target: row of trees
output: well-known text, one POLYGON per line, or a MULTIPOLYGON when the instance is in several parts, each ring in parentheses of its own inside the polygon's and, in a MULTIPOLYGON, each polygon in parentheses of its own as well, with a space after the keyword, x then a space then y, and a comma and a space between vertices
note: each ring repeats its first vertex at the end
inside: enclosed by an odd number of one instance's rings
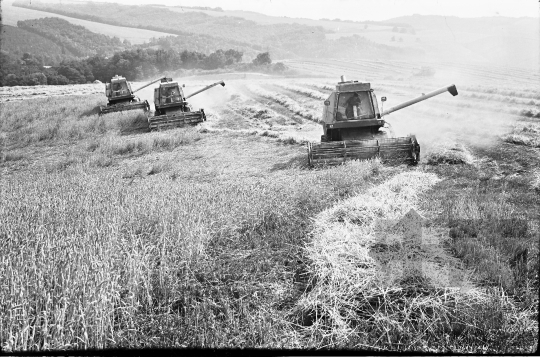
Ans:
MULTIPOLYGON (((2 65, 0 69, 0 82, 1 86, 30 85, 47 85, 78 84, 91 82, 95 80, 108 81, 116 74, 120 74, 132 80, 139 80, 155 76, 165 72, 194 68, 212 70, 240 64, 243 53, 232 49, 226 51, 218 50, 208 55, 202 53, 185 50, 181 52, 170 50, 138 49, 119 52, 109 58, 101 56, 93 56, 86 59, 71 59, 62 61, 58 66, 51 67, 42 65, 41 60, 34 55, 27 53, 18 59, 1 50, 0 61, 2 65)), ((283 72, 287 68, 281 63, 273 64, 268 51, 259 55, 247 66, 255 66, 276 72, 283 72)))
POLYGON ((396 26, 395 26, 392 28, 392 32, 403 33, 407 33, 416 34, 416 33, 413 27, 408 28, 404 27, 400 28, 396 26))

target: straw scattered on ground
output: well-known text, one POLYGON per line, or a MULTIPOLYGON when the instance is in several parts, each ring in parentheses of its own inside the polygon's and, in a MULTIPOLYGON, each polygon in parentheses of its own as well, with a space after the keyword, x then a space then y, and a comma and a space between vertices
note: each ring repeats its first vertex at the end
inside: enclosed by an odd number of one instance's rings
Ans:
MULTIPOLYGON (((306 248, 306 254, 310 264, 310 280, 307 291, 297 303, 295 313, 301 331, 324 344, 346 347, 379 347, 387 345, 389 349, 416 350, 422 346, 425 350, 446 333, 465 328, 467 316, 474 316, 466 312, 482 306, 489 306, 490 298, 470 283, 466 273, 459 269, 458 262, 443 250, 444 231, 436 228, 422 229, 419 225, 423 218, 410 209, 419 211, 419 196, 441 180, 436 175, 417 171, 405 171, 365 193, 348 199, 322 212, 315 218, 311 241, 306 248), (422 231, 417 237, 404 227, 411 224, 422 231), (378 341, 373 336, 380 336, 378 341)), ((497 300, 512 310, 514 306, 507 300, 497 300)), ((501 323, 511 324, 510 318, 501 323)))
POLYGON ((428 165, 451 164, 465 164, 472 165, 474 162, 474 157, 470 152, 464 145, 456 143, 444 143, 439 146, 435 148, 435 150, 427 154, 426 161, 428 165))

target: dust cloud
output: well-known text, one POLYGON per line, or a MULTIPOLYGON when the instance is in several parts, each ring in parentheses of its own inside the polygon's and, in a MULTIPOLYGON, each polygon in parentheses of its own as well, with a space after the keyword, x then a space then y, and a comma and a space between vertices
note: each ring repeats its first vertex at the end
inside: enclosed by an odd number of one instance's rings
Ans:
MULTIPOLYGON (((438 96, 413 105, 385 116, 385 120, 391 127, 395 136, 416 135, 424 153, 429 153, 442 144, 460 143, 466 146, 487 147, 495 145, 498 141, 498 137, 510 131, 512 126, 516 122, 517 116, 506 109, 505 103, 477 98, 471 98, 472 92, 460 87, 461 80, 440 82, 440 86, 455 83, 459 94, 453 98, 449 93, 444 93, 438 96)), ((396 105, 404 101, 414 98, 417 95, 389 95, 388 107, 396 105)), ((431 90, 432 86, 426 86, 426 91, 431 90)))

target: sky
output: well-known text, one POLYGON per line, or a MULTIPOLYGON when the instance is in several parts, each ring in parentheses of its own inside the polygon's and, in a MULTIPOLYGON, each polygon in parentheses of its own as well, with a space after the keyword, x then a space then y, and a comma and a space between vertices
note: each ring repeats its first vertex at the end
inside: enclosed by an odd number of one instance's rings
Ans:
POLYGON ((241 10, 252 11, 274 16, 284 16, 317 19, 324 18, 361 21, 368 20, 378 21, 396 17, 416 14, 427 15, 439 15, 465 17, 499 16, 518 17, 539 17, 540 0, 99 0, 127 4, 151 4, 197 6, 220 7, 226 10, 241 10))

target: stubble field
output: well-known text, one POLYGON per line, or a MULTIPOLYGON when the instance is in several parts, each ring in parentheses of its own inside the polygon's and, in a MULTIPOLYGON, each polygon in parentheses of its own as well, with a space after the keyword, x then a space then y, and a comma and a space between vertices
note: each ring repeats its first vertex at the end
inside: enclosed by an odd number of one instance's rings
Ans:
MULTIPOLYGON (((0 279, 0 340, 5 351, 125 347, 292 348, 354 348, 358 349, 488 353, 530 352, 536 349, 538 330, 538 253, 540 178, 539 163, 540 95, 533 75, 516 71, 510 86, 506 72, 471 67, 436 68, 434 77, 416 77, 414 65, 349 62, 314 63, 288 62, 305 74, 293 78, 233 79, 192 99, 195 107, 204 107, 209 121, 196 127, 148 133, 144 114, 135 111, 98 116, 96 108, 106 102, 103 94, 69 95, 1 102, 1 176, 0 236, 4 242, 0 279), (322 104, 341 74, 371 82, 378 97, 387 96, 386 107, 454 82, 460 92, 456 98, 447 93, 387 116, 396 135, 416 134, 422 148, 422 162, 416 167, 384 165, 376 160, 315 169, 307 168, 306 142, 320 139, 322 104), (380 238, 374 230, 379 222, 399 219, 413 208, 423 216, 423 236, 432 240, 426 246, 380 238), (392 271, 410 251, 429 269, 392 271), (453 284, 425 272, 444 272, 458 278, 453 284)), ((186 92, 222 78, 186 78, 186 92)), ((31 89, 46 94, 58 89, 43 87, 31 89)), ((151 89, 140 96, 150 100, 151 89)))

